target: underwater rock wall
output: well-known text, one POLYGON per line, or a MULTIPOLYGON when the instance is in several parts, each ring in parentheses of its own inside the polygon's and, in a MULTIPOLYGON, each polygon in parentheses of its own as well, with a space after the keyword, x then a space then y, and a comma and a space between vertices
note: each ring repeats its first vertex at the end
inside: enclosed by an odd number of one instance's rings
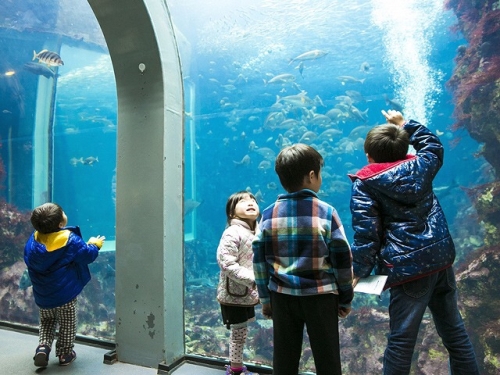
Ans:
POLYGON ((473 138, 482 144, 480 153, 493 168, 495 175, 495 181, 468 189, 467 192, 477 212, 477 219, 484 228, 484 246, 469 254, 467 259, 458 266, 457 279, 460 290, 460 300, 464 319, 475 348, 481 372, 485 374, 497 374, 500 367, 500 324, 498 320, 500 313, 500 303, 498 297, 500 272, 500 182, 498 178, 500 171, 500 48, 500 1, 488 0, 481 1, 459 0, 446 0, 445 7, 454 11, 458 19, 456 31, 462 33, 469 44, 459 47, 455 60, 456 66, 448 85, 453 92, 455 108, 454 115, 456 121, 454 129, 465 128, 473 138))
MULTIPOLYGON (((481 1, 459 0, 447 0, 444 6, 454 11, 458 19, 456 30, 463 34, 469 45, 459 46, 455 60, 456 64, 453 74, 447 85, 453 92, 455 108, 454 115, 456 121, 454 129, 464 128, 468 131, 472 138, 483 144, 480 153, 493 168, 497 177, 500 172, 500 48, 500 2, 492 0, 481 1)), ((483 185, 473 196, 473 202, 478 211, 479 219, 485 224, 486 232, 485 244, 496 244, 500 239, 497 231, 500 224, 500 190, 495 182, 490 185, 483 185), (488 207, 484 209, 483 201, 487 203, 488 207)))

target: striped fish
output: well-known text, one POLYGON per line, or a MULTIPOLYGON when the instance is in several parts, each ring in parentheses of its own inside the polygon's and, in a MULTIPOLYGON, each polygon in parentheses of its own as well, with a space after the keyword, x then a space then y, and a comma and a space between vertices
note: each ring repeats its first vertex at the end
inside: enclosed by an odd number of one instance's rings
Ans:
POLYGON ((33 58, 32 60, 38 59, 40 63, 43 63, 49 66, 55 66, 55 67, 59 66, 64 65, 64 64, 61 58, 57 53, 44 49, 38 53, 35 52, 37 51, 33 51, 33 58))

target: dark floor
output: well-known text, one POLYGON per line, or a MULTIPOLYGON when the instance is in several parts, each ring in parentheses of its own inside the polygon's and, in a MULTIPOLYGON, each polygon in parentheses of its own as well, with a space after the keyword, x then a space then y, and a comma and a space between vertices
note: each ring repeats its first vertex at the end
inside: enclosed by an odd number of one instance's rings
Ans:
MULTIPOLYGON (((56 358, 51 356, 48 368, 38 368, 34 366, 33 359, 34 351, 38 344, 38 337, 34 334, 3 327, 0 327, 0 374, 10 375, 47 374, 96 375, 105 374, 128 375, 152 375, 158 373, 158 369, 139 366, 118 362, 111 365, 103 363, 105 354, 109 353, 110 349, 84 344, 77 341, 75 348, 77 359, 68 366, 59 366, 56 358)), ((168 374, 175 375, 225 375, 223 365, 217 368, 185 363, 168 374)))

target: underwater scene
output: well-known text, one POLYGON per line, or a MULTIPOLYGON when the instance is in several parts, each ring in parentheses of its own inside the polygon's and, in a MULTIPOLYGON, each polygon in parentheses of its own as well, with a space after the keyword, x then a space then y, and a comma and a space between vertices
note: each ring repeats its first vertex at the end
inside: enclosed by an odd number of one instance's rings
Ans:
MULTIPOLYGON (((283 147, 298 142, 312 145, 324 156, 323 181, 319 196, 338 210, 350 242, 353 236, 349 206, 351 183, 348 177, 368 163, 363 150, 364 137, 371 127, 385 122, 380 110, 395 109, 424 124, 439 136, 445 148, 445 162, 434 182, 434 190, 446 214, 457 250, 455 269, 459 290, 459 305, 483 374, 497 374, 500 367, 500 304, 498 296, 500 289, 500 184, 497 177, 500 164, 500 2, 455 0, 360 0, 347 2, 336 0, 213 0, 201 3, 195 0, 167 0, 180 56, 185 94, 185 182, 184 212, 185 242, 185 352, 189 354, 227 359, 229 331, 224 327, 215 294, 220 270, 215 259, 218 242, 226 224, 225 203, 231 193, 245 189, 256 195, 261 211, 284 192, 274 171, 275 157, 283 147)), ((37 327, 38 315, 22 257, 24 245, 32 230, 28 215, 33 207, 50 200, 59 203, 67 213, 69 225, 80 225, 84 238, 105 234, 107 243, 91 267, 92 279, 79 298, 78 334, 113 342, 115 332, 114 259, 116 185, 117 99, 111 60, 100 28, 87 1, 51 0, 41 6, 26 0, 13 7, 0 3, 0 41, 2 48, 0 67, 0 320, 37 327)), ((388 306, 389 292, 380 295, 355 294, 352 313, 340 322, 342 370, 350 374, 380 374, 389 325, 388 306)), ((447 353, 428 314, 423 319, 413 359, 412 374, 448 374, 447 353)), ((257 305, 257 320, 250 324, 244 361, 272 365, 272 321, 264 319, 257 305)), ((301 371, 315 372, 312 354, 305 332, 301 371)))

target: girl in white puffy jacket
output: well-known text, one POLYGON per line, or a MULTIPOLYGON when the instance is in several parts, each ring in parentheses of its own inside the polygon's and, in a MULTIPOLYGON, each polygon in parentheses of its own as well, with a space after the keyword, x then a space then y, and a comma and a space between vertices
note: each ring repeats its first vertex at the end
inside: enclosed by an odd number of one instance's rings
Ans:
POLYGON ((226 205, 227 225, 222 235, 217 251, 217 259, 220 269, 220 276, 217 291, 217 299, 221 306, 222 318, 227 328, 231 330, 229 348, 230 365, 226 366, 226 375, 252 375, 243 364, 243 350, 247 335, 247 328, 248 322, 255 320, 255 311, 254 307, 259 301, 253 270, 253 258, 252 243, 257 227, 257 221, 260 211, 254 195, 246 191, 239 191, 230 196, 226 205))

